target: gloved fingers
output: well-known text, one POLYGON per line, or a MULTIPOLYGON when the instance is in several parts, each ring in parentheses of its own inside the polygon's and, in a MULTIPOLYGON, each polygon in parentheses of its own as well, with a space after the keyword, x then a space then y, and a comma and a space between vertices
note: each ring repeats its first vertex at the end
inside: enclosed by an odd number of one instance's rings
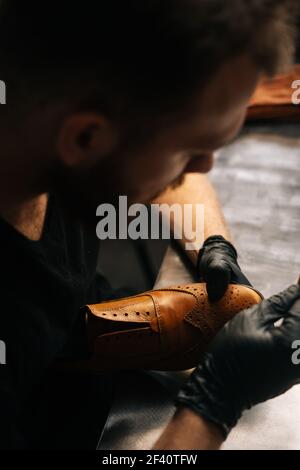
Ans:
POLYGON ((300 297, 300 287, 297 285, 293 285, 281 293, 277 294, 266 300, 261 303, 257 310, 257 314, 260 321, 262 325, 267 326, 271 326, 277 321, 288 314, 293 305, 300 297))
POLYGON ((298 298, 292 305, 284 318, 283 322, 280 328, 281 333, 287 338, 288 338, 292 341, 297 339, 300 340, 300 298, 298 298))
POLYGON ((225 293, 227 289, 230 282, 231 272, 229 264, 222 260, 212 261, 209 265, 206 275, 207 289, 208 296, 210 301, 215 302, 221 299, 225 293))
POLYGON ((234 283, 248 286, 252 287, 252 285, 245 275, 243 273, 240 268, 236 265, 232 263, 230 263, 232 273, 231 274, 231 282, 234 283))

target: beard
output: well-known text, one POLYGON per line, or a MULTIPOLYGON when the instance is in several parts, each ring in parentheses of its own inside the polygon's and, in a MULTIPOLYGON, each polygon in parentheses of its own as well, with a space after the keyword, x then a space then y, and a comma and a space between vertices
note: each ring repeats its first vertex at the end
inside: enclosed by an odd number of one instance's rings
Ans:
POLYGON ((114 204, 117 199, 112 197, 112 189, 110 184, 108 178, 96 176, 94 172, 84 172, 66 168, 62 165, 59 165, 52 176, 50 186, 50 193, 54 194, 58 200, 60 206, 67 216, 90 228, 95 228, 98 219, 96 216, 96 210, 99 204, 104 202, 114 204))
POLYGON ((185 178, 185 173, 181 174, 174 180, 163 189, 159 191, 151 197, 151 199, 147 201, 147 204, 151 204, 152 201, 160 198, 160 196, 164 193, 169 190, 175 190, 181 186, 184 182, 185 178))
POLYGON ((68 216, 89 227, 95 227, 100 218, 96 216, 97 207, 101 204, 110 204, 117 208, 119 203, 119 196, 127 196, 128 200, 128 204, 138 203, 151 204, 151 202, 168 189, 174 190, 183 184, 185 175, 181 174, 170 183, 146 200, 139 197, 137 190, 133 191, 125 185, 120 176, 115 170, 115 164, 113 159, 108 159, 106 163, 102 163, 95 168, 87 170, 70 169, 59 163, 53 172, 50 182, 50 193, 54 194, 57 198, 61 207, 68 216))

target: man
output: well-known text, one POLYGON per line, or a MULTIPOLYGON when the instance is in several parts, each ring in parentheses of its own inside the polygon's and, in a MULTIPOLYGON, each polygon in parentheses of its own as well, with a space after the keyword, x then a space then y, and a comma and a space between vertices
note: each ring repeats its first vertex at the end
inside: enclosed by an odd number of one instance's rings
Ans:
MULTIPOLYGON (((291 55, 293 38, 290 13, 293 2, 278 0, 199 0, 99 1, 97 6, 69 5, 54 2, 21 4, 11 0, 0 4, 1 69, 7 88, 7 105, 1 107, 1 172, 0 196, 3 282, 1 292, 0 336, 6 345, 7 360, 0 370, 0 441, 3 448, 95 446, 108 411, 111 391, 109 377, 75 376, 46 371, 59 359, 81 359, 87 355, 84 321, 78 307, 99 300, 107 293, 95 274, 98 243, 95 236, 94 213, 100 202, 116 202, 118 195, 127 195, 130 202, 150 202, 154 197, 167 202, 200 202, 206 205, 206 242, 201 258, 201 275, 207 280, 210 298, 220 298, 238 267, 236 252, 232 246, 213 190, 204 176, 197 175, 209 170, 213 164, 212 152, 233 138, 242 125, 248 102, 261 76, 275 73, 291 55), (75 427, 83 432, 77 442, 71 441, 70 430, 75 427), (180 186, 183 173, 190 174, 180 186), (174 188, 159 196, 169 186, 174 188)), ((299 287, 294 287, 255 308, 250 319, 247 310, 231 323, 178 397, 179 411, 156 446, 163 448, 217 448, 246 407, 280 393, 298 381, 300 370, 291 367, 287 359, 291 339, 300 332, 299 287), (260 358, 266 355, 272 362, 281 357, 284 374, 278 374, 260 358), (255 370, 259 360, 261 374, 244 377, 245 369, 255 370), (287 321, 273 333, 273 322, 284 315, 287 321), (267 369, 271 379, 262 385, 261 378, 267 369), (240 359, 238 366, 233 361, 237 355, 240 359), (186 426, 191 429, 187 439, 186 426)))

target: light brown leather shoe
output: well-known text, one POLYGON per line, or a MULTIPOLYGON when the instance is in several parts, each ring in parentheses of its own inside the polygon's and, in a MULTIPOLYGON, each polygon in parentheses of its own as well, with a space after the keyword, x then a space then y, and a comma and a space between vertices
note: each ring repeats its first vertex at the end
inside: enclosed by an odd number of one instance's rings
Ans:
POLYGON ((183 370, 195 367, 199 362, 208 345, 225 323, 242 310, 258 303, 262 300, 261 294, 251 288, 241 285, 230 285, 224 297, 216 303, 209 303, 205 284, 199 283, 151 291, 136 296, 114 301, 110 301, 86 306, 86 315, 88 335, 92 356, 88 364, 88 368, 97 371, 120 369, 132 369, 183 370))

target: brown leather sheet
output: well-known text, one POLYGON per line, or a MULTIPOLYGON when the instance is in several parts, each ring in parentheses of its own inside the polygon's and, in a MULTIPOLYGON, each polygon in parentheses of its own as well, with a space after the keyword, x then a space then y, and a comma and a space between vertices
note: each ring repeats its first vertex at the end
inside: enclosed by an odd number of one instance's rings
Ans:
POLYGON ((259 85, 249 106, 247 118, 249 120, 262 120, 279 119, 283 120, 300 121, 300 105, 293 104, 292 99, 293 94, 297 91, 291 86, 296 80, 300 80, 300 65, 295 65, 290 72, 284 75, 280 75, 272 79, 266 79, 259 85))

